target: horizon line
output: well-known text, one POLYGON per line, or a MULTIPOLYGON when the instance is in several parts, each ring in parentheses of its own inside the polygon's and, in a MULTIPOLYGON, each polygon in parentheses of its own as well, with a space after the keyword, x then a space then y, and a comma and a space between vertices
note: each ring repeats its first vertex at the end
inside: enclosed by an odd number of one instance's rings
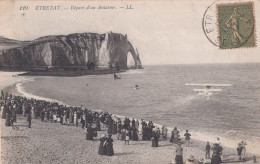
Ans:
POLYGON ((179 63, 165 64, 142 64, 142 66, 158 66, 167 65, 165 66, 169 65, 167 66, 172 65, 204 65, 219 64, 260 64, 260 62, 239 62, 235 63, 229 62, 231 63, 179 63))

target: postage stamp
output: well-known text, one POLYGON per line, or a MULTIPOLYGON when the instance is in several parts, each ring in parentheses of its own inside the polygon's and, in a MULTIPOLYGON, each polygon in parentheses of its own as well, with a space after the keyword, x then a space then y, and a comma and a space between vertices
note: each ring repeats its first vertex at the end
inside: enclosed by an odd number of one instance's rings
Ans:
POLYGON ((255 26, 254 3, 252 2, 239 2, 239 3, 217 4, 216 8, 217 14, 217 23, 218 33, 219 45, 220 49, 244 48, 255 47, 256 45, 255 26))

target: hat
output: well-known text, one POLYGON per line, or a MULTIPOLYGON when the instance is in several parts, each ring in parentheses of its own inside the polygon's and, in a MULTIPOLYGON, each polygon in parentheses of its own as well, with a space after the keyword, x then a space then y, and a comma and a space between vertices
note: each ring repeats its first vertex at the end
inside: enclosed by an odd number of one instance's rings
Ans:
POLYGON ((103 134, 102 133, 101 138, 103 138, 107 135, 103 134))
POLYGON ((194 156, 191 154, 188 159, 188 160, 192 161, 195 160, 194 156))
POLYGON ((200 158, 199 161, 200 162, 204 162, 204 158, 200 158))

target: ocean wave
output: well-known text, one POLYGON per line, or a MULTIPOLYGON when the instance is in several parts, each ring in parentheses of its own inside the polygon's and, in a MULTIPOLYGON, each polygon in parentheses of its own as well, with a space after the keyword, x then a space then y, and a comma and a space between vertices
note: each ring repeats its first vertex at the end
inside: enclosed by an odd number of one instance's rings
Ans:
POLYGON ((117 73, 118 74, 140 74, 144 73, 144 71, 140 69, 135 69, 133 70, 129 70, 125 72, 117 73))

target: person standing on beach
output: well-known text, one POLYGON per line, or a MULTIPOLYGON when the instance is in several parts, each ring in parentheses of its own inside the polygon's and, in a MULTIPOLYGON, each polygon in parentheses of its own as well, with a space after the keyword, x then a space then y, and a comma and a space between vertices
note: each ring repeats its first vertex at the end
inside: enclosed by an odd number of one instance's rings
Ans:
POLYGON ((167 140, 167 134, 168 130, 166 126, 164 125, 163 124, 162 131, 162 138, 163 140, 167 140))
POLYGON ((112 122, 112 133, 113 135, 117 134, 117 124, 116 119, 113 119, 112 122))
POLYGON ((139 123, 138 118, 135 122, 135 127, 138 131, 139 127, 139 123))
POLYGON ((211 164, 218 164, 222 163, 222 161, 219 155, 218 156, 218 152, 219 151, 215 150, 214 149, 213 154, 211 161, 211 164))
POLYGON ((186 147, 189 147, 190 141, 190 137, 191 135, 188 131, 187 129, 185 135, 184 133, 185 139, 186 147))
POLYGON ((106 155, 106 141, 107 139, 105 134, 102 134, 100 139, 100 143, 98 153, 100 155, 106 155))
POLYGON ((82 129, 84 129, 85 123, 85 114, 84 112, 81 116, 81 120, 82 126, 81 125, 82 129))
POLYGON ((107 142, 106 149, 106 155, 111 156, 115 155, 114 154, 113 145, 113 139, 110 137, 113 135, 109 134, 108 133, 108 137, 106 141, 107 142))
POLYGON ((126 129, 122 129, 121 132, 121 141, 125 141, 126 135, 126 129))
POLYGON ((142 123, 140 126, 139 122, 138 120, 138 126, 139 138, 142 139, 143 131, 142 123))
POLYGON ((137 132, 138 134, 138 130, 135 128, 133 128, 132 133, 133 131, 132 140, 134 141, 138 141, 139 138, 137 132))
POLYGON ((152 147, 158 147, 159 145, 158 144, 160 136, 160 132, 159 128, 155 128, 157 129, 153 130, 152 141, 152 147))
POLYGON ((86 139, 89 140, 93 140, 93 130, 91 126, 91 125, 88 124, 86 128, 86 139))
POLYGON ((26 117, 25 112, 26 114, 26 105, 24 103, 22 107, 23 115, 25 117, 26 117))
POLYGON ((117 124, 117 139, 119 140, 121 138, 121 134, 122 126, 121 120, 119 117, 117 124))
POLYGON ((45 109, 43 109, 41 113, 41 121, 43 122, 44 121, 45 109))
POLYGON ((5 104, 2 112, 1 118, 2 118, 6 119, 6 114, 7 108, 7 104, 5 104))
POLYGON ((4 92, 5 91, 1 90, 1 98, 3 101, 5 97, 4 96, 4 92))
POLYGON ((180 143, 179 141, 176 149, 176 154, 175 158, 176 164, 183 164, 183 149, 181 145, 181 141, 180 143))
POLYGON ((205 159, 210 159, 210 152, 211 148, 209 143, 208 141, 205 149, 206 153, 205 155, 205 159))
POLYGON ((78 112, 74 111, 74 123, 76 126, 77 127, 78 126, 77 113, 78 112))
POLYGON ((14 103, 12 107, 12 125, 14 121, 15 123, 16 121, 16 113, 17 107, 15 103, 14 103))
POLYGON ((132 128, 135 128, 135 121, 133 117, 132 122, 132 128))
POLYGON ((3 114, 4 108, 4 103, 2 103, 1 106, 1 119, 3 114))
POLYGON ((31 111, 30 111, 27 116, 28 128, 31 128, 31 122, 32 116, 31 115, 31 111))
POLYGON ((130 131, 126 129, 125 132, 125 144, 126 146, 126 142, 129 146, 130 135, 130 131))
POLYGON ((240 142, 242 143, 240 143, 242 148, 243 148, 241 152, 241 157, 244 162, 246 159, 246 147, 247 143, 243 141, 240 142))
POLYGON ((241 143, 239 143, 237 148, 237 152, 239 157, 239 160, 241 160, 241 158, 243 147, 242 148, 241 143))
POLYGON ((11 126, 10 120, 11 118, 11 113, 9 109, 8 108, 7 106, 6 114, 6 118, 5 125, 7 126, 11 126))

